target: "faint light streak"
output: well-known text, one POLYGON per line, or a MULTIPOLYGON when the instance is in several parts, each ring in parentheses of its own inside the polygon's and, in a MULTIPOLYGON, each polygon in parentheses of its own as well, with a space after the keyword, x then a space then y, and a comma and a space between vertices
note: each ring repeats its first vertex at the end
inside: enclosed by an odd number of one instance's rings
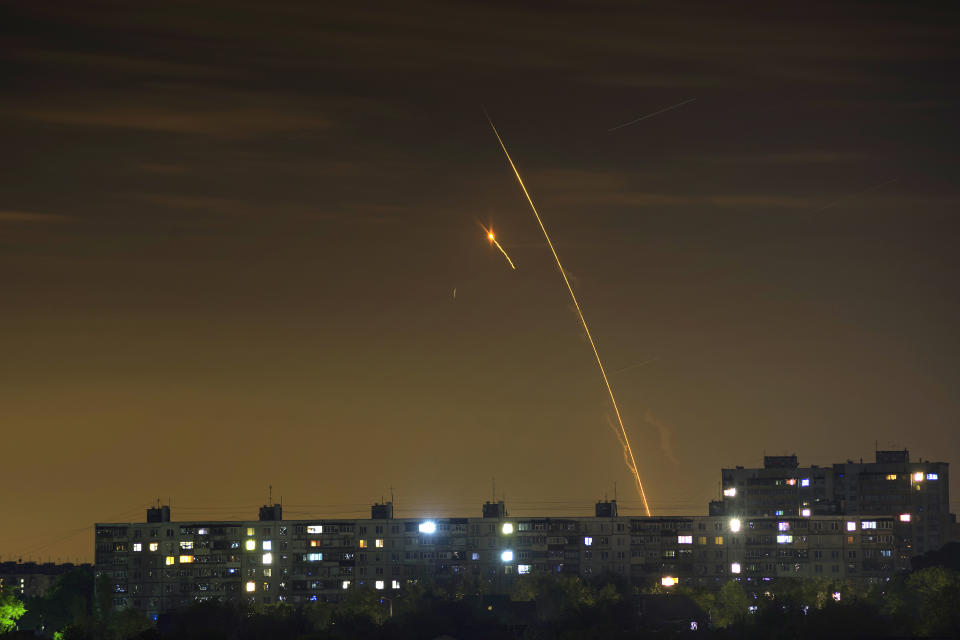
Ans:
POLYGON ((625 123, 618 125, 607 130, 609 132, 614 131, 629 126, 658 115, 678 108, 690 103, 696 100, 696 97, 685 101, 643 116, 625 123))
POLYGON ((649 507, 638 471, 636 462, 623 421, 610 384, 597 349, 569 280, 547 231, 543 223, 528 191, 505 145, 489 115, 485 113, 488 121, 524 193, 534 215, 545 237, 547 244, 550 249, 569 292, 595 357, 617 418, 625 447, 630 460, 627 466, 633 473, 638 491, 643 501, 647 516, 651 515, 649 507))

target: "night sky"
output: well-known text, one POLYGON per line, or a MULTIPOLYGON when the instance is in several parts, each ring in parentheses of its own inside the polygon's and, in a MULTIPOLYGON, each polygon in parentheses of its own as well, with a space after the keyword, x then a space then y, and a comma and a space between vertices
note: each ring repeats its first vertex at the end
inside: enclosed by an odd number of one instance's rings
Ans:
POLYGON ((724 466, 759 466, 763 454, 798 454, 802 465, 873 459, 874 448, 909 448, 912 457, 960 463, 958 180, 958 7, 940 3, 527 2, 21 2, 0 3, 0 419, 4 489, 0 494, 0 558, 93 559, 92 522, 142 520, 150 502, 171 500, 174 519, 255 518, 271 484, 287 518, 369 515, 368 505, 394 490, 398 515, 478 516, 494 479, 512 514, 590 515, 594 501, 616 491, 624 515, 643 512, 610 422, 614 415, 584 333, 538 226, 482 112, 486 107, 504 138, 565 264, 610 375, 654 514, 705 514, 724 466), (481 225, 493 227, 518 269, 487 242, 481 225), (627 127, 611 128, 690 99, 690 103, 627 127))

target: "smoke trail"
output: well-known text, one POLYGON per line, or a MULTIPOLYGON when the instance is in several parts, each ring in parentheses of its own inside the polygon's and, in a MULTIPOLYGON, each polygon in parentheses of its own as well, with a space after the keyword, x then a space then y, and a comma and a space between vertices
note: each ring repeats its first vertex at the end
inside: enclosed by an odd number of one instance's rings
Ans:
POLYGON ((480 224, 486 234, 489 241, 490 241, 491 245, 495 245, 500 251, 503 255, 513 270, 517 270, 511 258, 496 239, 495 235, 492 229, 492 225, 489 229, 480 224))
POLYGON ((660 114, 679 108, 696 100, 696 98, 693 98, 677 104, 654 112, 628 122, 618 125, 607 130, 609 132, 611 132, 637 123, 660 114))
POLYGON ((569 292, 595 357, 617 418, 623 438, 623 443, 630 459, 628 465, 634 476, 639 494, 643 500, 646 514, 650 515, 649 507, 638 471, 634 455, 611 387, 595 344, 569 280, 556 252, 551 240, 528 191, 504 143, 490 117, 485 113, 487 119, 524 193, 534 215, 545 237, 547 244, 550 249, 569 292))

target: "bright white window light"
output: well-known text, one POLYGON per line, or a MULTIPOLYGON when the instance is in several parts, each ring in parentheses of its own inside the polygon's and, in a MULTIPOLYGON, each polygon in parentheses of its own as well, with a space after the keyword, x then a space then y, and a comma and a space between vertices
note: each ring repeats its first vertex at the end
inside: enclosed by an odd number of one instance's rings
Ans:
POLYGON ((248 581, 245 586, 246 592, 254 592, 256 587, 256 583, 253 581, 248 581))
POLYGON ((323 530, 322 525, 307 525, 307 534, 322 534, 323 530))
POLYGON ((151 542, 150 544, 149 542, 149 551, 154 552, 158 551, 159 547, 159 543, 155 542, 151 542))
POLYGON ((252 539, 249 539, 245 541, 245 549, 249 551, 254 551, 256 548, 256 540, 252 539))
POLYGON ((810 479, 808 478, 803 478, 800 483, 801 487, 809 487, 810 483, 810 479))
POLYGON ((811 509, 807 508, 805 508, 801 510, 801 516, 804 517, 810 517, 811 515, 811 509))
POLYGON ((385 587, 385 581, 381 580, 377 580, 375 583, 375 588, 378 590, 383 590, 385 587))
POLYGON ((937 473, 929 473, 925 476, 927 480, 938 480, 939 477, 937 473))
POLYGON ((179 544, 181 550, 189 550, 194 548, 194 543, 191 541, 181 541, 179 544))
POLYGON ((262 550, 265 551, 271 551, 272 549, 272 541, 268 540, 264 540, 262 543, 262 550))
POLYGON ((264 553, 262 557, 262 564, 267 565, 272 564, 272 553, 267 552, 269 553, 264 553))
POLYGON ((730 531, 735 533, 741 531, 741 521, 736 518, 732 518, 729 522, 730 531))
POLYGON ((916 482, 922 482, 924 479, 924 473, 922 472, 917 472, 913 474, 913 480, 916 482))
POLYGON ((400 589, 400 584, 399 580, 394 579, 391 583, 391 588, 395 590, 400 589))
POLYGON ((323 560, 323 553, 307 553, 307 562, 318 562, 323 560))
POLYGON ((200 535, 209 535, 209 529, 207 528, 199 528, 197 532, 199 536, 200 535))
POLYGON ((864 529, 876 529, 877 525, 876 521, 862 521, 861 524, 861 528, 864 529))
POLYGON ((501 561, 505 563, 513 562, 514 554, 512 550, 506 550, 501 553, 501 561))
POLYGON ((781 534, 777 536, 777 544, 789 544, 793 542, 793 536, 791 535, 781 534))
POLYGON ((668 587, 676 585, 679 581, 677 577, 667 576, 661 577, 661 586, 668 587))
POLYGON ((522 564, 518 565, 518 574, 526 574, 530 573, 531 569, 531 565, 527 564, 522 564))
POLYGON ((479 552, 472 552, 471 556, 471 560, 476 561, 480 559, 480 555, 479 552))
POLYGON ((350 580, 343 580, 342 583, 342 589, 345 590, 349 589, 350 585, 350 580))
POLYGON ((436 523, 433 521, 425 521, 419 524, 419 532, 421 533, 432 534, 436 532, 436 523))
POLYGON ((512 523, 506 522, 502 524, 502 533, 505 534, 512 534, 514 531, 514 526, 512 523))
POLYGON ((857 523, 854 521, 849 521, 846 523, 846 527, 847 531, 856 531, 857 529, 857 523))
POLYGON ((785 521, 782 521, 778 523, 778 530, 781 531, 789 531, 790 529, 790 523, 785 521))
POLYGON ((841 593, 838 591, 834 592, 833 592, 832 596, 833 600, 839 602, 841 599, 841 593))
POLYGON ((740 574, 741 572, 741 567, 740 563, 735 562, 731 564, 731 573, 736 574, 740 574))
POLYGON ((584 546, 592 546, 593 538, 588 536, 584 538, 584 546))
POLYGON ((142 550, 142 543, 136 542, 138 543, 133 543, 132 551, 136 552, 141 552, 142 550))
POLYGON ((384 540, 382 539, 375 539, 375 547, 378 548, 383 548, 384 546, 384 540))
POLYGON ((722 494, 726 497, 736 497, 737 491, 735 487, 731 487, 733 488, 724 489, 722 494))
POLYGON ((899 518, 901 522, 911 522, 911 514, 909 513, 903 513, 905 514, 900 514, 899 518))
POLYGON ((679 535, 678 538, 678 544, 692 544, 692 535, 688 536, 689 535, 679 535))

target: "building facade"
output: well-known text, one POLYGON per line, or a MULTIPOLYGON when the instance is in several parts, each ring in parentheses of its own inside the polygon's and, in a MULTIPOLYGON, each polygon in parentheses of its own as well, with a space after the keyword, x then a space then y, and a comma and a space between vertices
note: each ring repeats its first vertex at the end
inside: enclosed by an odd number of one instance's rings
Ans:
POLYGON ((474 591, 509 593, 515 581, 525 574, 550 573, 588 578, 608 572, 620 575, 640 586, 655 583, 718 586, 733 577, 748 581, 770 581, 786 577, 880 580, 909 566, 909 524, 889 515, 850 517, 831 515, 643 517, 618 515, 615 501, 598 503, 594 517, 509 517, 502 502, 485 504, 480 518, 394 518, 391 503, 373 506, 370 519, 337 519, 283 520, 280 505, 262 508, 259 520, 171 522, 169 510, 149 509, 147 523, 97 523, 95 531, 95 566, 98 587, 111 589, 114 605, 134 607, 152 615, 210 598, 245 599, 262 605, 277 602, 340 601, 351 589, 370 588, 389 598, 401 592, 409 583, 426 580, 474 591))
POLYGON ((875 462, 851 461, 825 466, 799 467, 797 456, 764 456, 763 468, 726 468, 721 471, 722 497, 710 505, 710 514, 743 517, 817 516, 824 515, 856 516, 874 514, 896 518, 905 532, 905 543, 910 556, 938 549, 952 538, 956 518, 949 511, 949 463, 924 461, 911 462, 908 450, 897 451, 876 451, 875 462))

